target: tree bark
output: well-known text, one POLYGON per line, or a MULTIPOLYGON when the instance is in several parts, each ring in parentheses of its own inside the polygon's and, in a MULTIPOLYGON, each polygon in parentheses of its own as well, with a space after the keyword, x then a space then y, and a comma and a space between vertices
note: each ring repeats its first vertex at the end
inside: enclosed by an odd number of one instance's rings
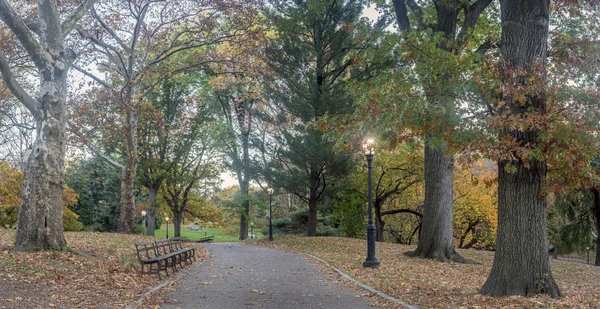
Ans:
POLYGON ((595 266, 600 266, 600 190, 599 190, 595 188, 592 190, 594 197, 594 210, 596 222, 597 231, 596 246, 596 251, 595 266))
POLYGON ((520 163, 516 172, 511 173, 504 171, 508 162, 502 161, 499 163, 498 214, 498 226, 495 255, 492 269, 488 279, 481 289, 480 293, 492 296, 520 295, 524 296, 543 293, 555 297, 562 296, 558 287, 552 277, 547 249, 546 212, 546 197, 541 194, 543 177, 546 173, 546 162, 536 162, 528 169, 520 163))
POLYGON ((246 239, 248 237, 249 215, 250 205, 250 201, 248 200, 249 196, 249 182, 241 179, 240 184, 240 192, 243 200, 242 203, 242 207, 240 213, 240 232, 239 239, 242 240, 246 239))
POLYGON ((129 107, 125 118, 126 128, 126 151, 127 155, 125 165, 122 173, 119 223, 118 230, 123 233, 127 233, 131 234, 135 232, 135 206, 134 185, 136 174, 138 160, 137 153, 137 131, 138 121, 137 110, 129 107))
POLYGON ((242 149, 243 153, 242 162, 242 166, 238 166, 238 179, 240 187, 240 191, 242 199, 242 203, 240 213, 240 232, 239 239, 244 240, 248 237, 250 212, 249 189, 249 134, 242 134, 242 149))
POLYGON ((181 237, 181 231, 182 217, 182 213, 180 212, 176 213, 174 213, 173 218, 174 233, 174 237, 181 237))
POLYGON ((423 258, 433 259, 445 262, 451 261, 460 262, 469 262, 457 254, 453 246, 453 171, 454 163, 453 158, 445 155, 445 147, 441 146, 436 148, 432 147, 429 142, 425 142, 425 149, 424 165, 425 171, 425 200, 421 231, 418 245, 416 251, 408 252, 407 255, 423 258))
POLYGON ((147 221, 148 226, 147 235, 150 236, 154 236, 155 234, 156 207, 156 198, 160 185, 160 183, 158 186, 152 185, 149 188, 149 205, 147 211, 148 220, 147 221))
POLYGON ((311 237, 317 235, 317 227, 318 205, 318 195, 319 183, 320 179, 317 170, 314 168, 310 168, 310 178, 309 205, 308 215, 307 230, 307 236, 311 237))
MULTIPOLYGON (((562 297, 561 293, 552 276, 547 248, 547 200, 542 191, 542 185, 547 173, 546 162, 537 158, 528 158, 526 163, 518 154, 514 154, 515 159, 499 159, 498 164, 498 225, 495 255, 491 273, 479 293, 491 296, 497 296, 546 294, 552 297, 562 297)), ((528 85, 526 75, 543 75, 546 63, 549 13, 547 0, 502 0, 501 5, 502 33, 501 57, 500 67, 504 84, 508 91, 504 95, 507 109, 502 112, 510 112, 512 117, 520 117, 529 110, 541 113, 545 111, 544 85, 528 85), (534 90, 526 91, 527 97, 525 102, 518 102, 511 96, 515 91, 515 87, 528 87, 535 86, 534 90)), ((530 147, 538 142, 539 133, 536 128, 516 129, 504 129, 501 134, 510 136, 522 147, 530 147)))
POLYGON ((50 68, 41 72, 40 91, 38 100, 39 108, 42 113, 41 119, 37 119, 37 136, 31 151, 26 159, 22 196, 15 240, 15 250, 22 251, 34 248, 45 249, 66 247, 66 242, 64 238, 62 217, 63 213, 62 200, 64 164, 66 145, 66 125, 68 113, 66 103, 67 86, 66 85, 67 71, 60 69, 59 65, 65 65, 59 60, 50 68))

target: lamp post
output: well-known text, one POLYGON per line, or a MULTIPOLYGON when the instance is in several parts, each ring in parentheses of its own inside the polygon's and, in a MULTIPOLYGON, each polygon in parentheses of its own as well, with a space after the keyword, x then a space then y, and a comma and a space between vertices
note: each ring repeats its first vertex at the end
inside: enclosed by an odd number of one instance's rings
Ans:
POLYGON ((272 200, 273 188, 268 188, 269 198, 269 222, 268 239, 269 241, 273 241, 272 219, 272 200))
POLYGON ((367 258, 363 263, 363 267, 368 268, 376 268, 380 266, 380 262, 376 259, 375 240, 375 226, 373 225, 372 208, 372 162, 374 155, 374 141, 372 138, 368 138, 364 141, 363 148, 365 154, 368 166, 368 222, 366 230, 367 230, 367 258))
POLYGON ((589 250, 590 252, 590 247, 586 247, 587 255, 587 264, 590 264, 590 254, 589 250))
POLYGON ((169 227, 168 228, 169 217, 165 217, 166 225, 166 239, 170 238, 168 237, 169 227))
POLYGON ((143 218, 142 227, 143 225, 143 234, 146 235, 146 215, 147 213, 144 209, 141 213, 141 214, 143 218))

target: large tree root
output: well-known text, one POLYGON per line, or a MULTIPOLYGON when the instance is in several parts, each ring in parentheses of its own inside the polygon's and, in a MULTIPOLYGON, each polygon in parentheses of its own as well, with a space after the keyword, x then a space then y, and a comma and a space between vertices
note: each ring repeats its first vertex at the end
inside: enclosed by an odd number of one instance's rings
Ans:
POLYGON ((472 260, 467 259, 458 254, 454 248, 450 248, 450 250, 428 250, 428 251, 418 248, 415 250, 406 252, 405 255, 412 257, 420 258, 425 259, 431 259, 436 260, 442 262, 453 262, 465 264, 480 264, 472 260))

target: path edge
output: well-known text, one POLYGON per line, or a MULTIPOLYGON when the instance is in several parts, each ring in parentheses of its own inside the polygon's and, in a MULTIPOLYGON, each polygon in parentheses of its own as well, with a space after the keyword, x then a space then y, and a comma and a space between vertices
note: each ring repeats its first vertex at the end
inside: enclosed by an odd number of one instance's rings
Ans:
POLYGON ((157 291, 174 282, 174 280, 166 280, 166 281, 150 289, 140 296, 140 298, 133 302, 129 305, 123 309, 131 309, 135 308, 139 305, 149 296, 153 293, 157 291))
POLYGON ((361 288, 387 300, 394 302, 408 309, 418 309, 418 308, 407 303, 401 300, 386 294, 360 282, 322 259, 313 255, 303 252, 292 250, 287 250, 287 251, 298 254, 303 255, 310 257, 315 260, 316 260, 334 270, 340 275, 347 280, 353 283, 361 288))

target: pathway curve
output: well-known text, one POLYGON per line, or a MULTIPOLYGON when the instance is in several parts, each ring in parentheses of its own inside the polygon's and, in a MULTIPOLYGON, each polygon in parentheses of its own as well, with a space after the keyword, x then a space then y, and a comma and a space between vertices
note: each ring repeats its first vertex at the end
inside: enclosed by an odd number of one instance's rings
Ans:
POLYGON ((212 256, 209 260, 203 263, 197 262, 189 272, 178 280, 179 284, 175 290, 166 295, 166 299, 177 299, 177 304, 165 304, 160 308, 191 308, 214 309, 260 308, 307 309, 311 308, 372 309, 372 299, 364 295, 364 291, 346 287, 337 282, 339 275, 328 275, 324 267, 312 260, 297 254, 257 246, 234 243, 205 244, 212 256))

